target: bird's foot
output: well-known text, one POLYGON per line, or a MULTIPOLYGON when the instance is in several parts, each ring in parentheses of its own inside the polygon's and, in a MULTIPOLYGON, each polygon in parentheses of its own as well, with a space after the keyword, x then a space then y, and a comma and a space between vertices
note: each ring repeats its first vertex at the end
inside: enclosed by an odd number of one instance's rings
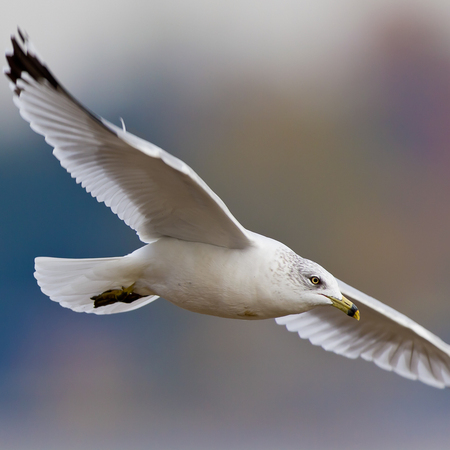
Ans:
POLYGON ((126 288, 122 286, 122 289, 111 289, 104 292, 96 296, 90 297, 94 302, 94 308, 105 306, 119 302, 126 303, 131 303, 140 298, 145 297, 137 293, 133 292, 134 286, 134 282, 132 285, 126 288))

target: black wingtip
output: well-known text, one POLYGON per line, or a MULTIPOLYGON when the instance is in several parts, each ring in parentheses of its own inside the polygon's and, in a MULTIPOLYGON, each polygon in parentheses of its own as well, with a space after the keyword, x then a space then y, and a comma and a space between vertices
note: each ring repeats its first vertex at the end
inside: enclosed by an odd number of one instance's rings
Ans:
POLYGON ((6 57, 9 67, 9 72, 5 72, 5 74, 16 86, 15 92, 19 95, 21 90, 17 85, 17 80, 22 79, 22 72, 26 72, 36 81, 43 79, 47 80, 55 89, 59 87, 59 83, 47 68, 43 62, 35 55, 28 50, 28 35, 19 28, 17 33, 20 41, 19 43, 15 35, 11 36, 11 41, 13 48, 12 54, 7 54, 6 57))
POLYGON ((102 127, 117 136, 117 133, 104 124, 100 118, 88 110, 65 89, 57 80, 37 55, 29 39, 28 34, 18 27, 17 35, 11 35, 12 51, 5 54, 8 66, 4 71, 5 76, 11 80, 13 85, 12 89, 18 97, 30 82, 28 77, 21 76, 25 71, 29 76, 40 84, 44 84, 44 80, 51 86, 60 93, 64 95, 79 107, 102 127), (20 79, 21 83, 17 84, 20 79))
POLYGON ((18 34, 24 44, 28 39, 28 35, 27 33, 22 31, 18 25, 17 30, 18 34))

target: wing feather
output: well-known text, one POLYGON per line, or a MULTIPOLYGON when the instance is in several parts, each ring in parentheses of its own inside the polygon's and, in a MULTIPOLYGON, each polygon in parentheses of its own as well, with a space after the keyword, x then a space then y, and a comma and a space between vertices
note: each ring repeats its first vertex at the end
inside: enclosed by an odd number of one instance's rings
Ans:
POLYGON ((106 205, 132 228, 136 231, 142 241, 149 242, 160 236, 167 236, 190 241, 196 241, 231 248, 244 248, 251 243, 250 235, 239 223, 220 199, 192 169, 183 162, 154 145, 127 132, 90 112, 65 90, 36 54, 26 35, 19 31, 20 41, 12 37, 13 52, 7 56, 9 66, 5 74, 10 78, 15 102, 23 118, 30 123, 32 129, 45 137, 46 142, 54 147, 54 154, 60 161, 62 166, 91 194, 106 205))
POLYGON ((351 358, 360 357, 368 361, 372 361, 382 369, 393 371, 406 378, 419 380, 425 383, 439 388, 450 387, 450 346, 433 334, 409 318, 390 307, 338 280, 341 292, 358 306, 361 312, 360 322, 351 319, 335 308, 325 306, 316 308, 306 313, 287 316, 275 319, 277 323, 285 326, 290 331, 298 333, 301 338, 308 339, 315 345, 321 346, 326 350, 351 358))

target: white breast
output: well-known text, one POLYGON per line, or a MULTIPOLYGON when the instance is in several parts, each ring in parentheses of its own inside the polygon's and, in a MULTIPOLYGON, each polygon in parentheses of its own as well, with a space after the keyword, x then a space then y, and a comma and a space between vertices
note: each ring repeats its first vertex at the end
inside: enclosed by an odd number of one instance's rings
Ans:
POLYGON ((230 249, 201 243, 184 241, 171 238, 162 238, 136 251, 129 256, 146 259, 146 268, 140 281, 155 293, 178 306, 195 312, 229 318, 254 319, 272 318, 291 313, 293 308, 291 302, 295 295, 292 291, 292 284, 280 278, 279 266, 282 262, 280 249, 290 251, 287 247, 271 239, 256 235, 255 244, 244 249, 230 249))

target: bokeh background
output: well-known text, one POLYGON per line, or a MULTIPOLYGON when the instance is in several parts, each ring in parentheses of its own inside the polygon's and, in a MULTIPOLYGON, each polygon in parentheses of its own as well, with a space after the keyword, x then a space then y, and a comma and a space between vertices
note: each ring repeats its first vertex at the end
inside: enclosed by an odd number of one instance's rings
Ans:
MULTIPOLYGON (((1 3, 0 39, 6 49, 17 24, 26 30, 56 76, 89 108, 118 124, 122 116, 129 130, 183 159, 196 170, 247 228, 282 241, 300 254, 317 261, 341 279, 393 306, 450 342, 450 6, 449 0, 285 0, 89 1, 20 0, 1 3)), ((51 154, 51 150, 18 115, 5 79, 0 85, 1 306, 0 347, 0 448, 4 450, 178 449, 193 450, 445 449, 450 443, 450 393, 404 379, 361 360, 348 360, 314 347, 271 321, 242 322, 197 315, 177 308, 163 300, 131 313, 106 317, 78 314, 59 307, 40 292, 32 276, 34 256, 91 257, 124 255, 141 245, 133 231, 76 185, 51 154)))

